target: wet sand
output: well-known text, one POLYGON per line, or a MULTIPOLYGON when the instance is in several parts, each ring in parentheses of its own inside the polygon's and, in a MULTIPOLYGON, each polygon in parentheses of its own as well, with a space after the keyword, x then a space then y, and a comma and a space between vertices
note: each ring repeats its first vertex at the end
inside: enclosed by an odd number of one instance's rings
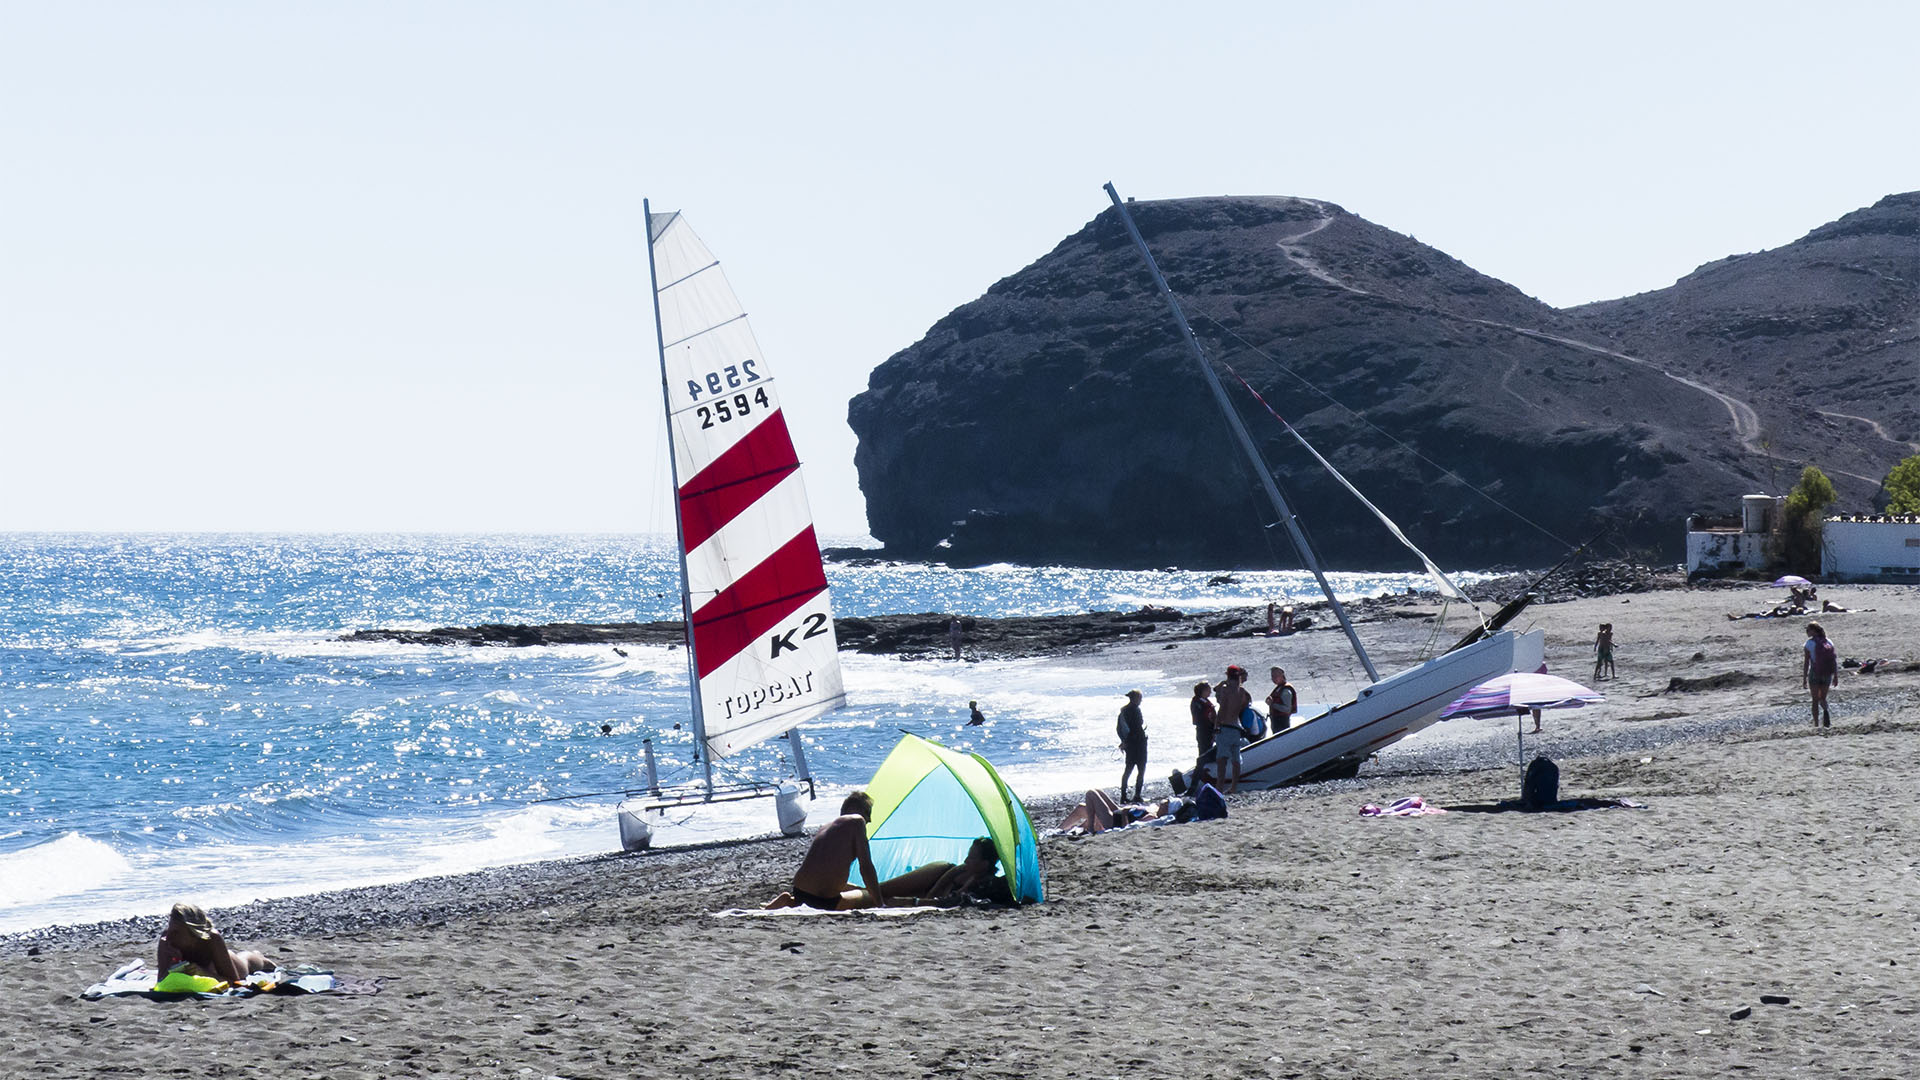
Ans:
MULTIPOLYGON (((781 889, 805 841, 781 840, 667 854, 554 863, 215 912, 233 939, 386 983, 379 995, 169 1003, 78 1000, 78 990, 149 947, 159 918, 0 939, 6 1076, 230 1076, 272 1068, 345 1076, 598 1076, 1393 1077, 1909 1075, 1920 1037, 1914 881, 1920 841, 1920 673, 1842 677, 1831 734, 1810 730, 1797 677, 1802 620, 1725 620, 1781 598, 1779 589, 1672 591, 1537 607, 1528 620, 1548 629, 1551 670, 1584 679, 1598 621, 1616 624, 1619 674, 1604 706, 1552 714, 1527 747, 1561 761, 1563 794, 1632 798, 1645 809, 1384 819, 1359 817, 1360 805, 1417 794, 1439 804, 1488 803, 1518 792, 1510 726, 1439 726, 1370 764, 1358 780, 1237 798, 1227 821, 1042 842, 1050 901, 1034 909, 873 916, 714 917, 781 889), (1703 688, 1667 691, 1676 676, 1703 688)), ((1337 629, 1290 637, 1115 648, 1102 653, 1116 668, 1164 670, 1148 693, 1155 766, 1190 747, 1181 687, 1234 661, 1263 672, 1271 656, 1286 664, 1309 701, 1341 687, 1352 662, 1337 629)), ((1822 595, 1868 611, 1825 618, 1843 656, 1914 659, 1920 590, 1825 588, 1822 595)), ((1383 672, 1403 665, 1432 633, 1425 622, 1381 612, 1361 628, 1383 672)))

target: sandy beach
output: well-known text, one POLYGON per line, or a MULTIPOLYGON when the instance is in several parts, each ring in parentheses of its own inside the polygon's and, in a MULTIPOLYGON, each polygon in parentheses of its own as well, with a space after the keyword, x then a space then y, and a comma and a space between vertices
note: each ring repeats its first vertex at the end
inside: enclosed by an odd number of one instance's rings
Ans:
MULTIPOLYGON (((1727 620, 1784 599, 1782 590, 1711 588, 1599 597, 1537 607, 1516 625, 1546 628, 1552 671, 1585 680, 1597 623, 1615 623, 1619 674, 1601 707, 1554 713, 1526 747, 1560 762, 1563 794, 1629 798, 1645 808, 1569 813, 1362 818, 1359 807, 1415 794, 1440 805, 1492 802, 1518 793, 1512 726, 1494 720, 1438 726, 1344 782, 1236 797, 1228 821, 1042 841, 1049 902, 1027 910, 723 918, 782 889, 806 842, 782 839, 644 856, 610 856, 251 905, 214 914, 231 939, 384 984, 378 994, 208 1001, 80 1000, 80 990, 150 948, 160 917, 0 938, 5 1053, 0 1076, 230 1076, 286 1069, 300 1075, 497 1077, 812 1076, 1152 1077, 1909 1076, 1920 1058, 1920 960, 1913 952, 1920 839, 1920 674, 1913 670, 1920 590, 1903 586, 1823 587, 1822 596, 1860 611, 1823 617, 1843 657, 1899 659, 1891 674, 1842 675, 1829 734, 1810 729, 1797 665, 1804 619, 1727 620)), ((1337 628, 1285 638, 1114 647, 1102 653, 1116 668, 1164 670, 1147 707, 1155 776, 1192 754, 1183 687, 1226 666, 1285 663, 1306 700, 1330 700, 1356 670, 1337 628)), ((1361 630, 1383 673, 1411 662, 1435 633, 1419 601, 1372 608, 1361 630)), ((1057 821, 1059 800, 1034 802, 1037 823, 1057 821)))

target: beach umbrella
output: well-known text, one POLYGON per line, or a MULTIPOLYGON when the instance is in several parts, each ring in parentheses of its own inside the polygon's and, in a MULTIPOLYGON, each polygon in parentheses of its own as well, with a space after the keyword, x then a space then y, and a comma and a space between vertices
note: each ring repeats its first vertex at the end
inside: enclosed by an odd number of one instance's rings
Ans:
POLYGON ((1443 720, 1464 716, 1499 716, 1517 710, 1523 713, 1536 709, 1579 707, 1605 700, 1604 695, 1571 680, 1543 673, 1517 672, 1498 677, 1476 686, 1444 709, 1439 716, 1443 720))
POLYGON ((1801 576, 1788 574, 1776 579, 1772 584, 1777 587, 1808 586, 1812 584, 1809 580, 1801 576))
POLYGON ((1604 695, 1571 680, 1541 672, 1515 672, 1478 685, 1442 710, 1439 718, 1503 716, 1511 712, 1516 716, 1517 738, 1524 750, 1522 719, 1535 710, 1581 707, 1604 701, 1604 695))

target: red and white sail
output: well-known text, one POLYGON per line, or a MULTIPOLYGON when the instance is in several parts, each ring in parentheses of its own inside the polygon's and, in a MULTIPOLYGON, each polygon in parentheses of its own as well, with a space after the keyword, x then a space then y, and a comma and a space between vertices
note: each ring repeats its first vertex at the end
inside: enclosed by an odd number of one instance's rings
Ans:
POLYGON ((825 574, 800 471, 771 371, 760 352, 742 308, 717 261, 677 212, 648 216, 669 430, 673 453, 695 699, 695 727, 709 756, 722 757, 845 704, 825 574))

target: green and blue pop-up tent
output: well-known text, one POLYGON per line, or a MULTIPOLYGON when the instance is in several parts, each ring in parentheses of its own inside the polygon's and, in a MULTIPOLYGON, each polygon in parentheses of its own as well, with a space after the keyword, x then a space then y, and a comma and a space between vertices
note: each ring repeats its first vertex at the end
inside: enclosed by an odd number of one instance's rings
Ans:
POLYGON ((984 835, 992 838, 1012 895, 1020 903, 1038 903, 1044 899, 1044 884, 1037 854, 1036 835, 1024 805, 984 757, 955 750, 907 733, 883 762, 866 788, 875 805, 868 829, 869 845, 877 874, 884 880, 933 861, 963 862, 971 842, 984 835))

